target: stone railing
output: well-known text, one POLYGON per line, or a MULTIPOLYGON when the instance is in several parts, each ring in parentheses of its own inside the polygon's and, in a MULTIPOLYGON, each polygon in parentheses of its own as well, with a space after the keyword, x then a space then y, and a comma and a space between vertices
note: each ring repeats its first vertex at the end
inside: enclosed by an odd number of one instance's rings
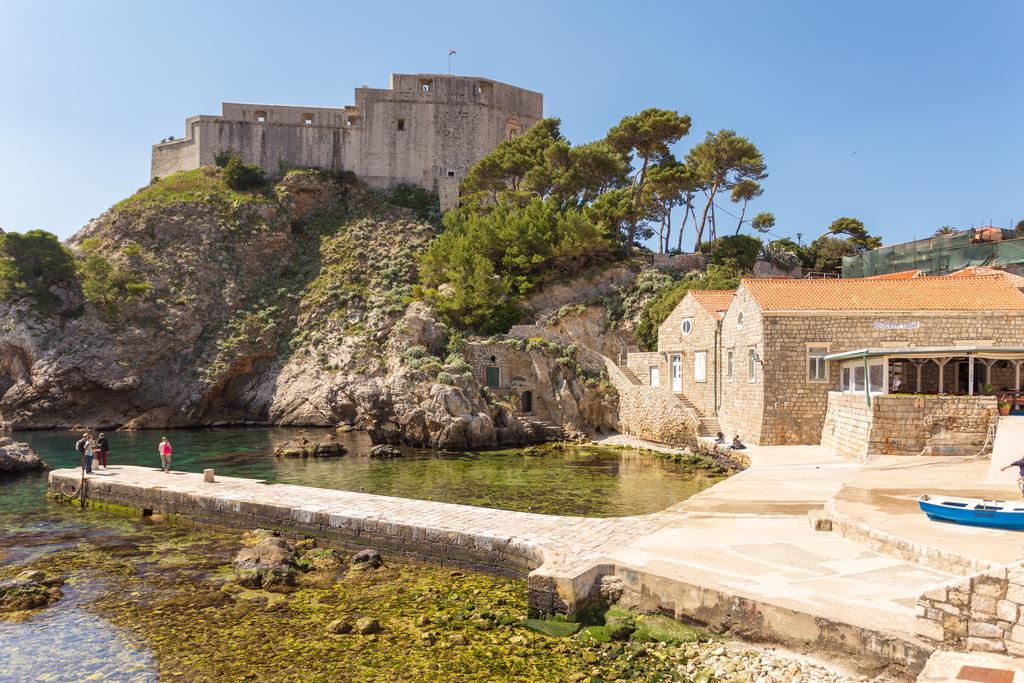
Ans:
POLYGON ((952 581, 924 592, 917 601, 915 628, 917 635, 948 649, 1005 653, 1015 656, 1024 656, 1024 561, 952 581))
POLYGON ((677 447, 695 446, 700 422, 698 416, 664 388, 655 388, 633 383, 611 359, 604 358, 609 378, 617 390, 619 401, 619 431, 655 442, 677 447))
POLYGON ((830 392, 821 441, 822 445, 838 455, 849 457, 861 457, 868 454, 909 455, 975 455, 984 448, 992 423, 997 417, 997 402, 995 396, 961 396, 894 394, 872 396, 870 407, 862 394, 830 392), (918 425, 918 429, 907 429, 907 425, 918 425))

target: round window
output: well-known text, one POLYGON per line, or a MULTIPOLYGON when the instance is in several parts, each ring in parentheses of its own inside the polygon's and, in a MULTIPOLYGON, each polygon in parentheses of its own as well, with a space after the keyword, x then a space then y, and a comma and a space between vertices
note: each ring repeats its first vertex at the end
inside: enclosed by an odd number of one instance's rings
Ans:
POLYGON ((739 312, 737 318, 737 327, 742 329, 744 320, 743 313, 739 312))
POLYGON ((681 324, 681 331, 683 335, 689 335, 692 330, 692 321, 689 319, 684 319, 681 324))

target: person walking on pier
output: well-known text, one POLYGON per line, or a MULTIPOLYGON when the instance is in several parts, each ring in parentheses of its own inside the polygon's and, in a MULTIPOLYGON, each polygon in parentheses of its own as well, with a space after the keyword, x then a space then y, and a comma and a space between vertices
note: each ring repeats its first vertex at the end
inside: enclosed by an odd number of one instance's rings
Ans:
POLYGON ((163 437, 158 447, 158 451, 160 455, 162 469, 165 473, 169 473, 171 470, 171 462, 173 449, 167 437, 163 437))
POLYGON ((109 450, 109 446, 108 441, 104 434, 100 433, 96 442, 97 450, 97 467, 101 466, 105 469, 107 469, 107 454, 109 450))

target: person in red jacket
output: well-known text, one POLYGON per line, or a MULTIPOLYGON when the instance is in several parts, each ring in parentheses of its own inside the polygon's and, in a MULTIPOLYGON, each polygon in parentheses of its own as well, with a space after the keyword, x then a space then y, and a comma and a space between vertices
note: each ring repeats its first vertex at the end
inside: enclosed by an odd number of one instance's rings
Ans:
POLYGON ((171 462, 173 449, 167 437, 163 437, 158 447, 158 451, 161 459, 161 464, 162 470, 166 473, 171 472, 171 462))

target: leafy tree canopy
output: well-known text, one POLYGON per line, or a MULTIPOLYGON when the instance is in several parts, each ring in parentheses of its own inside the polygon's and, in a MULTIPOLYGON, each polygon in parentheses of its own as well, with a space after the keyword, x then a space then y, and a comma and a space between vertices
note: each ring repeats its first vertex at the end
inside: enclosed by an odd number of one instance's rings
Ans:
POLYGON ((712 264, 721 265, 735 264, 736 269, 743 274, 752 272, 762 249, 762 240, 749 235, 732 235, 720 238, 709 245, 712 264))
POLYGON ((835 220, 829 227, 828 232, 833 235, 841 235, 846 234, 849 238, 849 242, 858 252, 865 251, 877 248, 881 246, 881 238, 869 234, 865 228, 863 222, 857 219, 848 217, 842 217, 835 220))
POLYGON ((773 213, 769 212, 760 212, 751 219, 751 227, 756 231, 762 233, 768 233, 775 227, 775 218, 773 213))
POLYGON ((11 299, 26 296, 34 298, 38 304, 45 308, 57 303, 59 299, 49 290, 53 285, 74 281, 75 267, 73 254, 59 240, 54 234, 43 230, 31 230, 24 233, 9 232, 0 234, 0 298, 11 299))

